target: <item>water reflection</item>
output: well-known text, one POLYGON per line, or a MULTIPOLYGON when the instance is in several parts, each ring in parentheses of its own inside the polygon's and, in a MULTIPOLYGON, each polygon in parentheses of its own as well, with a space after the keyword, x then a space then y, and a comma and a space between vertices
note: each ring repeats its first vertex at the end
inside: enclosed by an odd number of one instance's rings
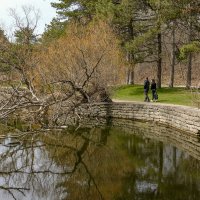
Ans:
POLYGON ((0 154, 0 198, 8 200, 12 199, 23 200, 75 200, 84 199, 93 200, 104 199, 108 200, 151 199, 195 199, 199 199, 200 195, 200 156, 199 152, 200 148, 197 137, 162 126, 158 126, 153 124, 129 121, 113 120, 114 127, 105 126, 82 128, 77 128, 70 127, 66 130, 45 131, 37 132, 17 134, 10 133, 5 137, 1 137, 0 154))

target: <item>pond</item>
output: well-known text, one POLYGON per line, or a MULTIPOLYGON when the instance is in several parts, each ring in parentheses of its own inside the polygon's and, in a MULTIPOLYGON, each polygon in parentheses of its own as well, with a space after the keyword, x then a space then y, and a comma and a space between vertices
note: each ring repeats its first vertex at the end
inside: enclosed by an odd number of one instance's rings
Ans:
POLYGON ((33 131, 29 133, 23 132, 10 131, 0 136, 0 199, 5 200, 15 199, 20 200, 95 200, 101 199, 110 200, 148 200, 152 199, 161 200, 195 200, 200 199, 200 147, 199 138, 183 132, 167 127, 150 123, 139 122, 126 120, 115 120, 104 125, 79 127, 68 127, 68 129, 49 131, 51 130, 33 131))

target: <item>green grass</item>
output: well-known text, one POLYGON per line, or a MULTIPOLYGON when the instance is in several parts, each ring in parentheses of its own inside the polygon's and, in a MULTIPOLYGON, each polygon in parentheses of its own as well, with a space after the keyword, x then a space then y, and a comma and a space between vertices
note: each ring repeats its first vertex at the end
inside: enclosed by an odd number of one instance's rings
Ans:
MULTIPOLYGON (((173 104, 182 105, 192 106, 192 96, 191 91, 184 88, 169 88, 165 87, 157 90, 158 96, 159 97, 158 102, 163 103, 173 104)), ((125 85, 127 86, 122 86, 114 88, 112 94, 112 98, 115 99, 119 100, 138 101, 144 101, 144 95, 143 86, 139 85, 129 86, 131 85, 125 85)), ((150 89, 149 94, 150 100, 152 97, 151 90, 150 89)))

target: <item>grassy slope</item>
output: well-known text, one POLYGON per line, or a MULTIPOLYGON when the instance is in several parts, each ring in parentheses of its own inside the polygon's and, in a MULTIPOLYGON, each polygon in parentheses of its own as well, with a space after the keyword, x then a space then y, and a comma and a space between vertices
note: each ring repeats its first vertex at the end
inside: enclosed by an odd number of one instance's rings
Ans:
MULTIPOLYGON (((190 90, 186 90, 185 88, 160 88, 162 89, 158 89, 158 98, 159 96, 158 102, 165 103, 183 105, 192 106, 192 100, 191 102, 192 96, 190 90)), ((142 101, 144 100, 143 86, 137 86, 139 85, 133 86, 127 85, 129 86, 122 86, 115 88, 114 88, 112 96, 113 99, 123 100, 142 101)), ((151 100, 152 94, 151 96, 151 91, 149 91, 149 96, 151 100)))

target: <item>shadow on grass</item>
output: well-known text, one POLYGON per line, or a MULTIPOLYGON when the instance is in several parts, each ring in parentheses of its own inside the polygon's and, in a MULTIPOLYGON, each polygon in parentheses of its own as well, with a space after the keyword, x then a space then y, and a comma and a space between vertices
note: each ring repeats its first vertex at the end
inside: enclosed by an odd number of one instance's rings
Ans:
POLYGON ((157 102, 164 103, 170 103, 170 100, 162 99, 161 100, 157 100, 157 102))

